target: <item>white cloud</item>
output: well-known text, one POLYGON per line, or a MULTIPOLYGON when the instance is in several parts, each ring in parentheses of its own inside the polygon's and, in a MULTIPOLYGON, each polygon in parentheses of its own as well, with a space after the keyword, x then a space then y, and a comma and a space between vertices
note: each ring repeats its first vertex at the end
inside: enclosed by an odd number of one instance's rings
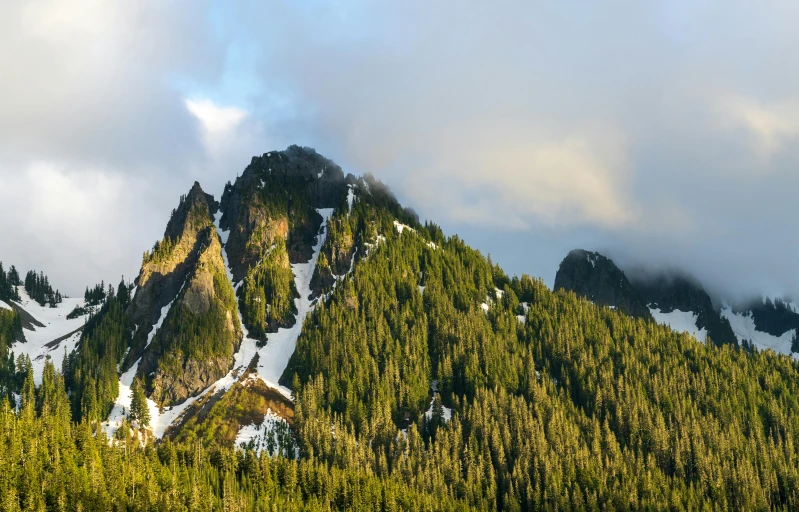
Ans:
POLYGON ((522 131, 467 144, 436 145, 441 156, 429 166, 407 172, 413 178, 401 186, 402 193, 417 198, 416 206, 435 218, 449 217, 457 222, 512 229, 528 229, 534 224, 564 227, 587 224, 620 229, 635 222, 638 206, 627 196, 631 178, 622 136, 597 133, 574 134, 559 140, 536 139, 534 135, 522 131))
POLYGON ((770 104, 766 104, 754 98, 731 94, 725 96, 722 102, 722 114, 731 128, 742 128, 746 130, 750 139, 750 143, 759 156, 765 159, 770 158, 780 151, 799 134, 799 101, 786 101, 770 104))
POLYGON ((229 132, 237 127, 247 116, 247 112, 236 107, 222 107, 218 106, 208 99, 199 99, 195 100, 187 99, 185 102, 188 110, 200 121, 205 132, 210 135, 214 135, 229 132))

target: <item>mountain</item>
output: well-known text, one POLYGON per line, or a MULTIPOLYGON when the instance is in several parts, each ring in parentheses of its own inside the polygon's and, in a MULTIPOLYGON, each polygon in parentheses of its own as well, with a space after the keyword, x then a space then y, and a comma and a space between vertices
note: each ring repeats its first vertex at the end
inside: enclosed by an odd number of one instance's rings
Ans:
MULTIPOLYGON (((609 259, 594 252, 572 251, 561 264, 553 291, 531 276, 511 276, 456 235, 447 236, 432 222, 423 223, 371 175, 353 176, 310 148, 293 147, 256 157, 216 198, 195 183, 172 212, 162 238, 144 254, 136 280, 88 288, 84 298, 41 304, 19 283, 0 288, 0 383, 8 402, 0 401, 0 499, 5 510, 81 507, 85 510, 533 510, 688 509, 735 510, 799 508, 799 407, 799 367, 791 357, 758 348, 767 335, 778 340, 795 333, 793 305, 772 300, 743 306, 714 303, 698 281, 680 274, 625 273, 609 259), (701 343, 703 331, 715 343, 701 343)), ((38 298, 53 297, 38 273, 38 298)))
POLYGON ((557 272, 554 287, 556 291, 561 289, 574 292, 597 304, 619 309, 626 314, 640 318, 651 319, 651 314, 647 306, 647 302, 638 289, 631 284, 624 273, 617 267, 613 261, 598 253, 577 249, 570 252, 561 263, 557 272))
POLYGON ((599 254, 575 249, 564 258, 556 275, 555 288, 571 291, 601 305, 617 308, 631 315, 652 319, 675 329, 693 334, 702 342, 708 338, 717 344, 739 344, 764 350, 771 349, 787 355, 793 354, 792 341, 799 328, 799 314, 791 302, 767 298, 731 305, 730 301, 719 300, 716 305, 697 279, 677 271, 661 271, 655 272, 632 269, 630 278, 609 259, 599 254), (642 313, 642 308, 646 308, 649 314, 642 313))

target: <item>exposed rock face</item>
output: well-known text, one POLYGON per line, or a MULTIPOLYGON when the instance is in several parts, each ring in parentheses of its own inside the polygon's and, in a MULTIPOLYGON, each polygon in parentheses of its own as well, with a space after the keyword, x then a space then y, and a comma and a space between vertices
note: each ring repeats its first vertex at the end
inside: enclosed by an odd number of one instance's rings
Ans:
POLYGON ((169 405, 177 404, 205 389, 228 372, 233 365, 233 355, 240 345, 242 333, 238 320, 233 289, 225 275, 224 262, 221 256, 221 244, 213 226, 208 226, 197 236, 201 243, 201 250, 196 262, 190 269, 185 285, 177 296, 162 325, 145 351, 140 364, 140 372, 150 383, 151 398, 158 403, 169 405))
POLYGON ((235 183, 227 185, 221 203, 222 216, 220 226, 230 230, 226 250, 235 282, 243 281, 238 293, 243 319, 251 336, 265 342, 266 334, 294 324, 296 290, 290 264, 303 263, 310 259, 322 220, 316 209, 340 205, 346 196, 348 180, 353 181, 351 177, 345 177, 339 166, 310 149, 292 146, 284 151, 268 153, 260 157, 255 157, 235 183))
POLYGON ((157 242, 157 247, 145 254, 139 275, 135 281, 137 288, 135 295, 127 311, 132 325, 137 326, 132 342, 129 356, 123 363, 124 368, 130 367, 142 354, 148 335, 159 318, 162 308, 171 302, 186 281, 188 275, 198 260, 204 240, 208 235, 200 236, 201 232, 212 225, 211 211, 215 210, 217 205, 212 196, 203 192, 199 184, 195 182, 189 193, 181 198, 178 208, 173 211, 164 234, 164 240, 157 242))
POLYGON ((290 261, 294 263, 307 261, 312 256, 310 252, 322 219, 314 209, 336 206, 347 193, 347 184, 355 179, 351 177, 345 177, 340 167, 317 153, 313 149, 291 146, 284 151, 268 153, 260 157, 254 157, 247 168, 234 184, 227 185, 220 205, 223 213, 221 228, 230 229, 230 236, 226 245, 235 281, 241 280, 263 251, 271 246, 275 237, 281 236, 286 242, 290 261))
POLYGON ((597 304, 614 307, 629 315, 641 318, 652 319, 645 300, 631 284, 623 272, 609 259, 598 253, 579 249, 571 251, 561 263, 555 279, 555 290, 563 289, 574 292, 597 304))
POLYGON ((799 328, 799 315, 795 312, 783 301, 779 299, 772 300, 766 297, 765 301, 758 301, 748 304, 745 309, 751 312, 755 325, 756 329, 760 331, 766 332, 774 336, 780 336, 789 330, 799 328))
POLYGON ((713 304, 710 297, 698 281, 690 277, 682 275, 662 273, 654 276, 645 276, 633 279, 633 284, 640 292, 651 308, 657 308, 666 313, 676 310, 693 312, 697 314, 697 328, 702 329, 707 329, 708 335, 715 344, 737 344, 737 339, 727 319, 723 318, 713 304))
POLYGON ((127 313, 136 327, 126 364, 127 368, 141 357, 138 374, 144 378, 150 397, 160 404, 169 405, 179 403, 203 390, 230 370, 234 352, 239 346, 242 334, 237 315, 234 291, 226 276, 220 241, 210 213, 216 210, 218 204, 195 183, 188 195, 182 197, 178 208, 174 210, 163 239, 149 252, 145 254, 141 271, 136 281, 138 288, 127 313), (147 340, 160 318, 161 324, 148 346, 147 340), (171 303, 165 318, 161 318, 163 308, 171 303))

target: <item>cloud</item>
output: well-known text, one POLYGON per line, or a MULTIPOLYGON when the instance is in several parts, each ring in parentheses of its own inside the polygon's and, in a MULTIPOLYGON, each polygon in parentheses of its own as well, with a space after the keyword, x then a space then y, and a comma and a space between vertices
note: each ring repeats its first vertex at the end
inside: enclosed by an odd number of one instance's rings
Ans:
MULTIPOLYGON (((205 16, 187 16, 186 12, 202 12, 209 3, 181 1, 153 4, 79 0, 67 3, 57 0, 14 0, 4 3, 0 26, 0 64, 4 69, 0 92, 0 259, 19 268, 43 270, 63 292, 75 294, 99 279, 119 279, 120 274, 135 278, 142 251, 159 238, 179 195, 186 192, 197 175, 219 187, 230 177, 230 167, 214 168, 205 155, 203 136, 196 119, 185 107, 183 92, 170 85, 173 76, 185 74, 201 79, 216 76, 224 64, 224 46, 213 38, 205 16)), ((240 167, 248 156, 230 162, 240 167)))
POLYGON ((57 226, 60 233, 107 230, 106 221, 116 223, 100 248, 74 248, 75 258, 97 266, 44 268, 60 281, 82 287, 100 276, 136 269, 140 252, 158 238, 177 197, 196 179, 217 196, 224 182, 243 170, 251 156, 294 143, 312 145, 351 172, 371 172, 394 188, 402 201, 492 256, 514 273, 529 272, 551 281, 561 257, 576 246, 601 250, 625 262, 685 267, 722 293, 799 292, 799 241, 794 226, 798 172, 799 71, 784 63, 799 43, 795 28, 799 4, 779 1, 671 2, 656 6, 620 1, 580 4, 503 0, 498 3, 465 6, 456 0, 390 2, 178 1, 153 4, 77 0, 68 5, 55 0, 11 0, 0 19, 0 65, 13 71, 0 80, 0 180, 53 205, 33 207, 33 203, 0 203, 0 217, 6 217, 0 256, 23 261, 48 251, 49 243, 26 235, 38 223, 57 226), (37 176, 72 192, 61 197, 32 177, 37 176), (18 210, 41 209, 40 217, 18 220, 18 210), (96 204, 89 211, 69 197, 96 204), (131 256, 102 258, 118 249, 131 256))
POLYGON ((188 110, 198 121, 201 129, 203 145, 207 155, 213 162, 220 162, 232 157, 238 152, 243 152, 251 148, 247 147, 252 143, 250 136, 253 132, 253 126, 242 126, 249 114, 244 110, 233 106, 222 107, 207 99, 186 99, 185 103, 188 110))
POLYGON ((634 223, 637 206, 624 194, 629 185, 623 143, 616 137, 596 133, 571 136, 561 140, 517 140, 518 135, 506 133, 491 140, 452 146, 427 166, 407 171, 405 192, 411 194, 432 218, 451 218, 455 221, 494 228, 528 230, 533 222, 555 227, 566 227, 586 224, 620 228, 634 223))
POLYGON ((799 101, 795 100, 786 101, 780 104, 765 105, 752 98, 745 97, 738 95, 729 95, 723 102, 724 115, 732 128, 744 128, 750 137, 750 142, 759 156, 766 160, 781 150, 799 134, 799 101))

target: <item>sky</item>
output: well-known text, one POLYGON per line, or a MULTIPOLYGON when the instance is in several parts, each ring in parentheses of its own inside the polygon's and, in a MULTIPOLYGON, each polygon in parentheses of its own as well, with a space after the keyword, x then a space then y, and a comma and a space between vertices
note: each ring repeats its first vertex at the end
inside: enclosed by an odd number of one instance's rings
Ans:
POLYGON ((401 201, 490 256, 510 273, 540 276, 551 286, 560 260, 574 247, 601 251, 625 267, 680 268, 698 277, 714 295, 737 299, 760 294, 799 295, 799 166, 799 68, 794 61, 799 42, 799 3, 791 1, 698 0, 669 2, 500 0, 496 2, 312 0, 219 1, 5 0, 0 27, 0 262, 44 271, 61 291, 76 295, 92 283, 136 277, 143 252, 162 236, 170 212, 195 180, 217 197, 254 156, 295 143, 313 147, 354 174, 369 172, 391 187, 401 201))

